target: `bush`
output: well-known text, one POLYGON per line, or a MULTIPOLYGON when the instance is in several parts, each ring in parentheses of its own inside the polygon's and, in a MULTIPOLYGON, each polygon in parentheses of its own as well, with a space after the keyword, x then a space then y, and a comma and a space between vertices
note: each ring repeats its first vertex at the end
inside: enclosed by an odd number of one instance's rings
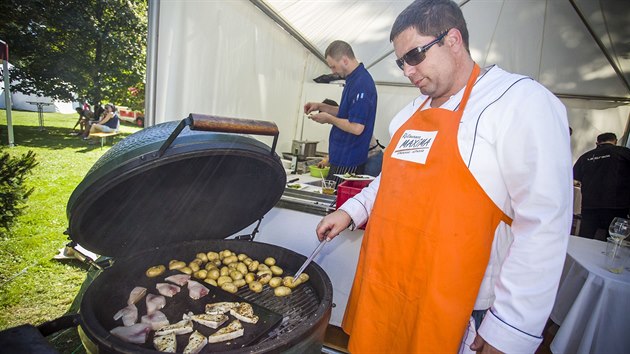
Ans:
POLYGON ((34 188, 27 189, 24 185, 26 174, 30 172, 38 164, 35 159, 35 153, 30 150, 24 155, 20 157, 13 157, 0 149, 0 226, 8 231, 11 226, 14 222, 16 217, 20 215, 30 194, 33 192, 34 188))

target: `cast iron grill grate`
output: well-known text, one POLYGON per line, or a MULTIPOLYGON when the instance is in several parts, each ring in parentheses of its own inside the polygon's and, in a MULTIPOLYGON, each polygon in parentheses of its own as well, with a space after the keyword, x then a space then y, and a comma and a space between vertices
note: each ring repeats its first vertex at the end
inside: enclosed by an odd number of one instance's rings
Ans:
POLYGON ((267 342, 285 334, 289 333, 299 326, 304 324, 304 321, 311 321, 316 322, 317 318, 314 316, 321 301, 312 287, 311 287, 308 282, 293 289, 291 294, 284 297, 276 297, 269 285, 264 285, 263 292, 259 293, 254 293, 248 290, 247 287, 241 288, 237 293, 237 295, 251 302, 283 315, 282 322, 275 328, 259 339, 256 344, 267 342))

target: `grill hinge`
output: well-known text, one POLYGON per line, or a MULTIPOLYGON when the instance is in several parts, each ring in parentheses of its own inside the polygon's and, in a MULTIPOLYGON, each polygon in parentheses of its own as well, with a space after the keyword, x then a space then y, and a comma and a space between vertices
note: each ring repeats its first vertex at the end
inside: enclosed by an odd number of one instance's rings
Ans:
POLYGON ((261 223, 261 222, 264 217, 261 217, 258 221, 257 225, 255 227, 250 234, 240 235, 234 237, 235 240, 242 240, 253 241, 255 237, 255 236, 259 231, 259 227, 261 223))

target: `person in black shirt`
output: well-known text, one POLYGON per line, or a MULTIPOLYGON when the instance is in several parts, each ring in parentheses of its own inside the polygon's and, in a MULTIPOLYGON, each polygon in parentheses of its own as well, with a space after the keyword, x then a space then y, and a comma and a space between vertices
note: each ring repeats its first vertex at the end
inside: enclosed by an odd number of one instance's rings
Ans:
POLYGON ((76 111, 79 115, 79 117, 73 128, 73 131, 77 126, 78 125, 80 129, 79 132, 72 134, 75 135, 84 135, 86 130, 89 125, 90 119, 91 121, 94 117, 94 113, 89 110, 90 109, 85 109, 81 107, 76 107, 76 111))
POLYGON ((579 236, 594 239, 598 229, 604 229, 606 236, 609 225, 614 217, 622 217, 627 218, 630 208, 630 149, 617 145, 617 136, 613 133, 604 133, 597 137, 596 148, 585 153, 578 159, 573 168, 574 179, 581 184, 582 199, 581 212, 582 219, 580 227, 579 236))

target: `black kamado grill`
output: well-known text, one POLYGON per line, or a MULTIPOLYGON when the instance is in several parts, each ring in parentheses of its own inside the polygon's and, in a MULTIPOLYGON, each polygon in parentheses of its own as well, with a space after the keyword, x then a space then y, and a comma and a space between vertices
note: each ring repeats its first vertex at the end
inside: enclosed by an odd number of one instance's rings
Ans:
MULTIPOLYGON (((113 320, 113 315, 125 306, 130 291, 136 286, 146 286, 149 292, 156 294, 155 282, 164 282, 163 277, 176 273, 169 271, 156 280, 143 275, 149 267, 175 259, 191 262, 199 252, 230 250, 238 254, 243 253, 261 262, 267 257, 274 257, 287 275, 294 274, 307 257, 281 247, 248 240, 224 240, 263 217, 280 199, 286 183, 285 171, 275 151, 278 135, 277 126, 270 122, 215 117, 193 114, 180 122, 168 122, 144 129, 120 141, 100 158, 73 192, 67 206, 70 239, 96 254, 114 257, 113 266, 103 271, 89 286, 82 297, 79 315, 55 320, 40 326, 42 333, 59 330, 60 322, 78 325, 87 338, 86 348, 106 352, 136 353, 141 352, 156 352, 152 345, 152 331, 144 345, 131 344, 111 335, 108 331, 122 323, 113 320), (244 134, 274 136, 272 148, 244 134)), ((260 312, 262 325, 244 324, 246 341, 235 340, 227 344, 207 346, 203 352, 218 351, 230 353, 316 353, 321 351, 325 332, 331 314, 332 284, 321 267, 312 262, 306 270, 310 279, 284 298, 275 296, 267 284, 261 293, 254 293, 245 286, 233 295, 201 282, 210 289, 210 294, 192 303, 184 286, 179 294, 166 300, 165 315, 193 310, 203 311, 203 304, 232 299, 249 302, 260 312)), ((180 335, 178 350, 182 350, 190 335, 180 335)), ((146 313, 142 299, 138 304, 139 317, 146 313)), ((182 319, 168 317, 172 324, 182 319)))

